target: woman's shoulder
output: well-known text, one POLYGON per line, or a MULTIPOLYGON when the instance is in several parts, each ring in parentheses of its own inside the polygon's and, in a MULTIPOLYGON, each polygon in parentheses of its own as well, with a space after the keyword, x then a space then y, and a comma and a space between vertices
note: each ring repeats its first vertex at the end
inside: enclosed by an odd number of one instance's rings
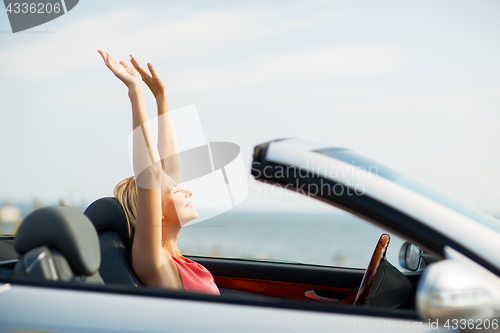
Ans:
POLYGON ((143 285, 151 287, 164 287, 178 289, 182 289, 182 284, 176 263, 170 255, 166 255, 162 250, 161 258, 162 257, 159 263, 149 262, 146 260, 139 264, 134 264, 134 262, 141 262, 140 258, 137 260, 132 260, 133 265, 133 270, 143 285))

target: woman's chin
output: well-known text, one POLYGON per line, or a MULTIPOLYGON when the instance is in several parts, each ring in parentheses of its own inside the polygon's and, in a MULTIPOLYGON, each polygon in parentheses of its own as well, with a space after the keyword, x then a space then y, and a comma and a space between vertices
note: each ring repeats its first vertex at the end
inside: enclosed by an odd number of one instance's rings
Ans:
POLYGON ((195 211, 194 211, 189 218, 180 219, 179 222, 181 227, 182 227, 193 220, 197 219, 199 216, 199 214, 195 211))
POLYGON ((190 213, 188 218, 186 220, 189 222, 198 218, 199 216, 198 212, 193 209, 190 213))

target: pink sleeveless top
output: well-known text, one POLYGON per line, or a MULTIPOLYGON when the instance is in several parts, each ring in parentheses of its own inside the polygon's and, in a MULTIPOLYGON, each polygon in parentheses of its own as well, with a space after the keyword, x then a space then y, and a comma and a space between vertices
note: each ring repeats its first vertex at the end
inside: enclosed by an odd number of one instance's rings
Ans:
POLYGON ((173 256, 172 258, 176 264, 178 270, 182 281, 183 286, 183 290, 187 292, 194 292, 217 295, 221 295, 220 294, 219 290, 215 283, 212 275, 204 266, 186 258, 181 256, 186 262, 182 262, 182 261, 173 256))

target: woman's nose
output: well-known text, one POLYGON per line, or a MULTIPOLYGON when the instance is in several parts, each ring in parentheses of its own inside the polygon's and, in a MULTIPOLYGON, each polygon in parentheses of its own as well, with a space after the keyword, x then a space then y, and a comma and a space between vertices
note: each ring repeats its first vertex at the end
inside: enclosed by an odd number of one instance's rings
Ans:
POLYGON ((192 196, 193 192, 192 194, 192 191, 188 190, 186 190, 186 195, 185 193, 186 197, 188 197, 192 196))

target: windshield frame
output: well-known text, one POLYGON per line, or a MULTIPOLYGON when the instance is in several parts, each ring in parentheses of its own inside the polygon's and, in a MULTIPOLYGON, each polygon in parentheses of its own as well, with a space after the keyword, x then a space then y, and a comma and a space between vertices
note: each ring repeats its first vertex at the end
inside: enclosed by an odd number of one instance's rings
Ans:
POLYGON ((393 182, 453 210, 458 213, 468 217, 497 232, 500 233, 500 220, 488 214, 473 208, 447 196, 406 176, 403 174, 374 160, 365 157, 349 149, 341 148, 327 148, 313 151, 318 153, 340 161, 348 163, 353 166, 369 172, 393 182))

